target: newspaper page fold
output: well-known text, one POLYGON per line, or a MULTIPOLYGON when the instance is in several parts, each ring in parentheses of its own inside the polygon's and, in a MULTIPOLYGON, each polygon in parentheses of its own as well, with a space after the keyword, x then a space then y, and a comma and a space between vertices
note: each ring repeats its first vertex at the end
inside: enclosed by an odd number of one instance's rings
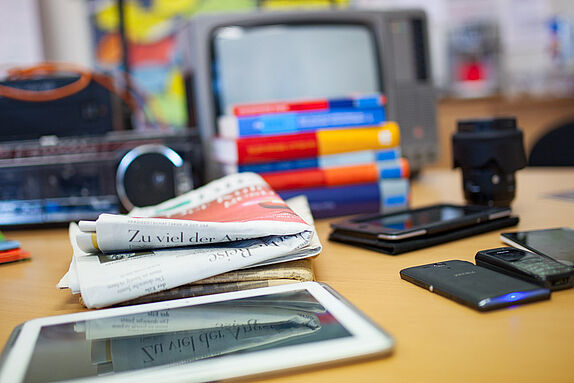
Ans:
MULTIPOLYGON (((242 215, 240 211, 235 215, 240 221, 228 223, 240 223, 244 226, 259 225, 259 229, 251 234, 260 236, 252 238, 220 242, 183 247, 159 248, 109 253, 90 253, 81 249, 76 240, 82 232, 77 224, 70 224, 70 238, 74 254, 68 271, 57 286, 61 288, 70 288, 74 294, 81 294, 82 301, 89 308, 99 308, 109 306, 161 291, 169 289, 233 270, 315 256, 320 253, 321 247, 312 224, 312 219, 306 199, 298 198, 290 202, 293 208, 289 208, 281 199, 275 200, 273 191, 262 184, 252 189, 249 181, 259 182, 260 176, 249 176, 239 188, 257 191, 254 198, 242 198, 243 201, 273 202, 270 215, 266 215, 264 219, 251 204, 241 207, 252 211, 247 215, 242 215), (260 199, 262 189, 273 198, 260 199), (281 206, 279 212, 275 211, 277 206, 281 206), (304 215, 305 219, 301 218, 298 214, 304 215)), ((237 184, 230 183, 231 187, 213 194, 225 200, 237 190, 237 184)), ((171 206, 167 204, 154 207, 152 213, 162 209, 177 210, 177 204, 186 204, 185 200, 180 198, 176 204, 171 206)), ((151 214, 149 210, 140 209, 138 214, 151 214)), ((242 202, 240 200, 231 203, 236 205, 242 202)), ((236 196, 244 196, 240 191, 236 196)), ((212 221, 205 224, 210 227, 212 221)))
POLYGON ((108 253, 149 249, 209 245, 274 235, 292 235, 311 230, 308 224, 289 208, 286 204, 267 184, 260 176, 254 173, 241 173, 224 177, 200 188, 155 206, 134 209, 127 215, 102 214, 95 222, 81 221, 75 240, 83 251, 90 253, 108 253))

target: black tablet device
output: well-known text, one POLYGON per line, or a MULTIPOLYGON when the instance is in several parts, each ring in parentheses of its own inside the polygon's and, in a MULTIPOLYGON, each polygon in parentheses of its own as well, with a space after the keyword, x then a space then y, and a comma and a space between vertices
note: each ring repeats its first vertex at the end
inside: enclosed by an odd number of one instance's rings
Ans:
POLYGON ((334 230, 343 232, 348 236, 356 235, 358 237, 384 240, 389 241, 396 241, 418 237, 427 236, 443 232, 454 231, 466 227, 510 216, 512 212, 510 208, 447 204, 438 204, 430 206, 387 214, 378 214, 364 215, 330 225, 334 230))

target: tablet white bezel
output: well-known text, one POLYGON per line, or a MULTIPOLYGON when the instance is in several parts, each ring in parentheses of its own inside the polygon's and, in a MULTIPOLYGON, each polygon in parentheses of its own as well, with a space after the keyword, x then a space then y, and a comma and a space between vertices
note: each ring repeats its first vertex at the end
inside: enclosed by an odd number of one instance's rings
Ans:
POLYGON ((191 298, 142 305, 108 309, 35 319, 24 324, 0 371, 0 383, 9 382, 21 382, 25 375, 40 330, 42 326, 89 320, 194 305, 300 290, 308 290, 352 335, 348 337, 284 347, 275 349, 222 356, 217 358, 196 361, 183 365, 166 367, 161 366, 107 376, 99 376, 72 380, 68 382, 140 382, 145 379, 150 381, 173 382, 181 381, 192 382, 211 381, 258 374, 274 371, 319 364, 377 354, 382 355, 391 353, 395 341, 387 334, 373 324, 354 308, 328 291, 323 285, 316 282, 300 283, 191 298))

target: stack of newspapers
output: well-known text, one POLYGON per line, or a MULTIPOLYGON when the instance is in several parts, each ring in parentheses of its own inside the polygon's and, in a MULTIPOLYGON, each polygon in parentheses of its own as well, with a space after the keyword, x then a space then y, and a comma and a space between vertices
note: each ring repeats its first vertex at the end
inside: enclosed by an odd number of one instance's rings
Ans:
MULTIPOLYGON (((73 257, 68 271, 60 281, 57 287, 71 289, 74 294, 80 294, 82 303, 89 308, 97 308, 126 303, 137 303, 155 300, 199 295, 206 284, 226 287, 220 290, 229 289, 230 280, 255 282, 263 276, 280 280, 285 276, 280 270, 286 269, 289 274, 303 271, 301 279, 306 280, 313 278, 308 259, 319 254, 322 247, 316 235, 310 210, 305 198, 296 198, 285 203, 259 175, 252 173, 242 173, 224 177, 200 188, 155 206, 134 209, 127 215, 102 214, 96 221, 82 221, 70 224, 70 239, 73 249, 73 257)), ((219 292, 212 289, 203 293, 219 292)))

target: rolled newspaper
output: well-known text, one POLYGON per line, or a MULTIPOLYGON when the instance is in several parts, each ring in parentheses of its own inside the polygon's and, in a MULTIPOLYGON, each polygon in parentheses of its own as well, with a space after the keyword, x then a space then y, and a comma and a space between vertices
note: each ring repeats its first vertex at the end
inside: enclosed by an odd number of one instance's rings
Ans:
POLYGON ((79 221, 79 231, 75 239, 80 249, 88 253, 109 253, 127 251, 208 245, 244 240, 272 235, 291 235, 313 230, 301 217, 291 210, 285 202, 273 191, 261 177, 254 173, 242 173, 225 177, 200 188, 158 205, 144 208, 136 208, 127 215, 102 214, 95 222, 79 221))
POLYGON ((234 270, 314 256, 320 253, 321 246, 317 239, 308 206, 305 199, 293 200, 291 208, 273 192, 259 176, 250 173, 229 176, 190 193, 154 207, 136 210, 128 216, 117 216, 112 219, 121 222, 118 226, 98 228, 98 223, 82 223, 83 232, 77 224, 70 224, 70 238, 74 250, 74 254, 68 271, 58 284, 58 288, 69 288, 74 293, 80 293, 83 302, 89 309, 109 306, 234 270), (149 236, 160 235, 150 233, 183 232, 183 238, 198 235, 206 235, 223 240, 181 245, 170 240, 170 246, 155 247, 159 240, 148 241, 126 251, 119 251, 127 242, 129 248, 130 230, 140 231, 149 229, 149 236), (93 233, 95 225, 97 248, 109 249, 109 254, 92 249, 88 252, 80 246, 82 235, 93 233), (145 217, 150 215, 157 215, 153 220, 145 217), (191 226, 198 230, 188 230, 191 226), (304 220, 300 215, 307 215, 304 220))

